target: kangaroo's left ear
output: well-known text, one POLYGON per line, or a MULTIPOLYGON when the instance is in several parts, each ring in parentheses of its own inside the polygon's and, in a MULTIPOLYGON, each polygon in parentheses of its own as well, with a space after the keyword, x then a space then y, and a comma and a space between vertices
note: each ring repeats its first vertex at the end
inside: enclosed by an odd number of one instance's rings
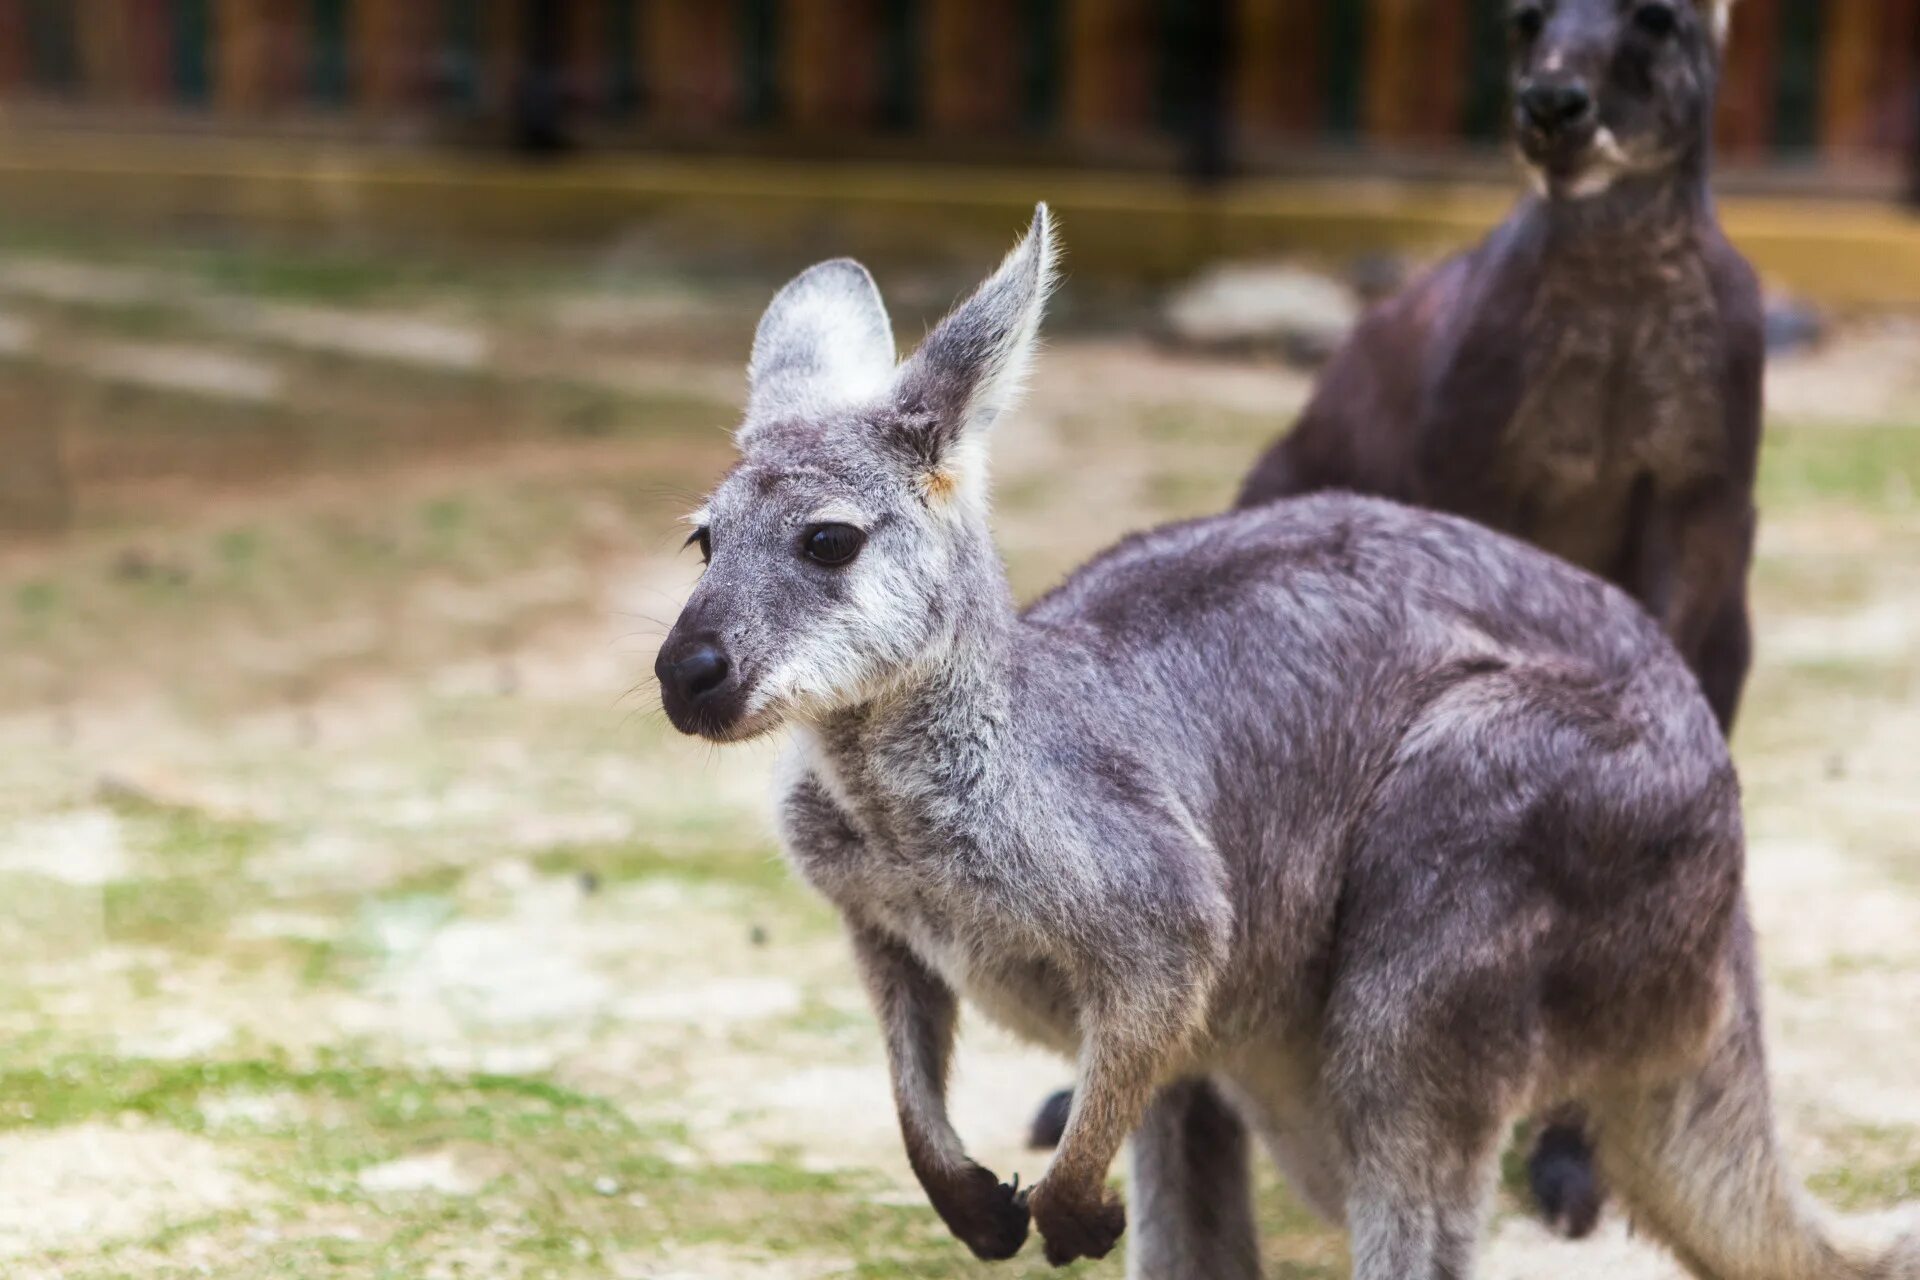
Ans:
POLYGON ((895 398, 928 461, 936 462, 966 436, 983 430, 1017 403, 1030 368, 1047 300, 1055 282, 1058 253, 1054 222, 1046 205, 1040 204, 1028 232, 992 276, 940 323, 901 369, 895 398))
POLYGON ((759 426, 780 416, 827 413, 883 396, 895 373, 895 349, 891 325, 881 296, 869 272, 856 261, 844 258, 818 264, 793 279, 775 296, 757 327, 748 372, 749 393, 746 417, 736 439, 742 442, 759 426))

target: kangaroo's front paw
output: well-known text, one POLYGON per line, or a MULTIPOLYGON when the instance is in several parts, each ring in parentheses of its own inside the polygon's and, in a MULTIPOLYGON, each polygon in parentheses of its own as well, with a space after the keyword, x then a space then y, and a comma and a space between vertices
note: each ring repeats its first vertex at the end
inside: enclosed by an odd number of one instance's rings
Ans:
POLYGON ((1026 1194, 1013 1185, 1003 1184, 988 1169, 970 1162, 964 1172, 954 1177, 934 1199, 934 1206, 953 1234, 980 1259, 994 1261, 1011 1258, 1020 1250, 1028 1235, 1030 1220, 1026 1194))
POLYGON ((1030 1205, 1034 1222, 1044 1239, 1046 1259, 1054 1266, 1062 1266, 1082 1258, 1102 1259, 1111 1251, 1125 1230, 1126 1214, 1119 1196, 1102 1188, 1090 1196, 1065 1195, 1055 1192, 1043 1181, 1033 1192, 1030 1205))

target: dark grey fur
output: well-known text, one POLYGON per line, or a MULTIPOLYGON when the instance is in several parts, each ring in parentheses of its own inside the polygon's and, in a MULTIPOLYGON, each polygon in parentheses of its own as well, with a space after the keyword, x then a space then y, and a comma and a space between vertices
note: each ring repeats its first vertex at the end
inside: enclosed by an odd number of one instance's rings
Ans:
MULTIPOLYGON (((1456 1280, 1469 1274, 1498 1150, 1514 1118, 1574 1098, 1593 1114, 1602 1160, 1632 1209, 1703 1277, 1725 1280, 1916 1280, 1914 1256, 1841 1254, 1781 1170, 1766 1097, 1736 778, 1709 705, 1656 624, 1615 589, 1557 559, 1465 521, 1366 498, 1326 495, 1157 530, 1115 547, 1022 614, 1015 611, 987 524, 980 430, 1006 410, 1031 350, 1052 271, 1052 232, 1046 212, 1001 270, 937 329, 885 390, 815 385, 795 413, 754 410, 742 432, 742 459, 697 518, 711 532, 712 562, 659 656, 666 707, 676 726, 724 742, 790 724, 795 740, 780 807, 794 865, 842 914, 885 1033, 907 1153, 937 1212, 980 1257, 1009 1257, 1035 1224, 1054 1263, 1108 1253, 1127 1220, 1104 1180, 1125 1137, 1135 1135, 1133 1277, 1250 1280, 1258 1274, 1243 1125, 1261 1134, 1308 1200, 1349 1225, 1361 1280, 1456 1280), (970 1161, 946 1114, 944 1088, 960 996, 1017 1033, 1079 1061, 1074 1107, 1053 1164, 1027 1197, 970 1161), (805 531, 826 520, 866 529, 866 549, 837 570, 804 559, 805 531)), ((870 285, 846 263, 814 269, 846 285, 834 306, 795 306, 791 287, 762 326, 754 363, 818 339, 870 285)))
POLYGON ((1764 349, 1761 293, 1753 272, 1721 232, 1708 189, 1709 131, 1718 73, 1717 27, 1728 19, 1726 0, 1515 0, 1514 14, 1538 13, 1538 35, 1514 37, 1515 93, 1583 92, 1592 103, 1590 116, 1545 132, 1520 108, 1519 145, 1541 192, 1528 198, 1479 246, 1446 262, 1374 311, 1329 366, 1299 424, 1259 462, 1242 489, 1242 506, 1333 488, 1374 494, 1467 516, 1554 552, 1618 585, 1652 611, 1700 679, 1723 727, 1733 724, 1752 648, 1745 582, 1755 521, 1752 492, 1761 434, 1764 349), (1643 8, 1672 14, 1673 30, 1656 36, 1638 25, 1643 8))
MULTIPOLYGON (((1763 353, 1761 293, 1751 270, 1719 230, 1707 185, 1711 120, 1729 0, 1513 0, 1511 65, 1518 146, 1539 189, 1479 246, 1448 261, 1372 312, 1330 365, 1298 425, 1261 460, 1243 486, 1241 506, 1330 489, 1376 494, 1467 516, 1548 549, 1619 585, 1654 614, 1698 677, 1724 730, 1732 730, 1752 650, 1746 584, 1755 518, 1752 493, 1761 434, 1763 353)), ((1536 1201, 1548 1221, 1580 1237, 1597 1223, 1603 1198, 1575 1109, 1562 1109, 1543 1132, 1529 1166, 1536 1201)))

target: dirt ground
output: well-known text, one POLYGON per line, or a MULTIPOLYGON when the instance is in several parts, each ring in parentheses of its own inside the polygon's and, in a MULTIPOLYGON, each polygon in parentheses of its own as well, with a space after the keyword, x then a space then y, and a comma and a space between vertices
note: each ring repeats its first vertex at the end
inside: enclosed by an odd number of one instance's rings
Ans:
MULTIPOLYGON (((0 1271, 12 1277, 613 1277, 736 1280, 1044 1274, 1036 1252, 995 1269, 970 1261, 924 1205, 898 1149, 878 1042, 831 917, 781 867, 765 818, 771 745, 717 752, 664 727, 646 672, 697 566, 675 550, 674 520, 724 466, 741 356, 768 279, 682 279, 630 254, 583 262, 449 265, 354 251, 314 260, 231 246, 130 246, 12 235, 0 244, 0 431, 56 433, 70 530, 0 552, 0 1271)), ((1776 369, 1757 580, 1761 653, 1739 737, 1782 1122, 1801 1170, 1830 1203, 1870 1213, 1920 1195, 1920 681, 1920 330, 1877 320, 1776 369)), ((1307 381, 1289 370, 1169 356, 1130 334, 1083 324, 1054 338, 1026 408, 996 438, 997 520, 1017 588, 1031 595, 1127 528, 1222 506, 1247 462, 1302 401, 1307 381)), ((1019 1145, 1032 1104, 1067 1077, 1063 1065, 971 1024, 955 1081, 957 1123, 985 1163, 1032 1182, 1044 1161, 1019 1145)), ((1550 1242, 1507 1193, 1491 1233, 1485 1276, 1666 1280, 1681 1273, 1619 1220, 1579 1247, 1550 1242)), ((1344 1244, 1268 1178, 1261 1195, 1271 1276, 1344 1276, 1344 1244)), ((902 333, 931 318, 944 282, 903 280, 902 333)), ((1079 1274, 1118 1277, 1118 1257, 1079 1274)))

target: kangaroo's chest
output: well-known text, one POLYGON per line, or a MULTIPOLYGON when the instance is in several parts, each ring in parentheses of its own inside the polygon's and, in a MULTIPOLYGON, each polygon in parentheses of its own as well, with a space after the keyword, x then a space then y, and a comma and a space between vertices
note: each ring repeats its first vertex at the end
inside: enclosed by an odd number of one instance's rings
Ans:
POLYGON ((956 902, 937 886, 905 891, 896 883, 874 884, 875 895, 862 905, 862 914, 903 943, 931 970, 989 1019, 1028 1042, 1071 1055, 1079 1044, 1078 1007, 1061 970, 1052 960, 1021 945, 1011 933, 956 902))
POLYGON ((1622 289, 1596 298, 1572 282, 1546 280, 1534 301, 1518 354, 1522 387, 1498 453, 1507 530, 1592 571, 1612 575, 1632 537, 1640 493, 1679 490, 1713 470, 1724 450, 1718 313, 1703 264, 1682 261, 1644 284, 1644 290, 1622 289))
POLYGON ((1078 1013, 1062 971, 1042 948, 1032 946, 1015 907, 989 882, 996 851, 966 847, 966 841, 927 825, 924 815, 909 815, 870 799, 859 776, 828 774, 847 838, 794 847, 790 852, 801 875, 846 915, 878 928, 905 945, 926 967, 991 1019, 1025 1040, 1071 1054, 1078 1044, 1078 1013))

